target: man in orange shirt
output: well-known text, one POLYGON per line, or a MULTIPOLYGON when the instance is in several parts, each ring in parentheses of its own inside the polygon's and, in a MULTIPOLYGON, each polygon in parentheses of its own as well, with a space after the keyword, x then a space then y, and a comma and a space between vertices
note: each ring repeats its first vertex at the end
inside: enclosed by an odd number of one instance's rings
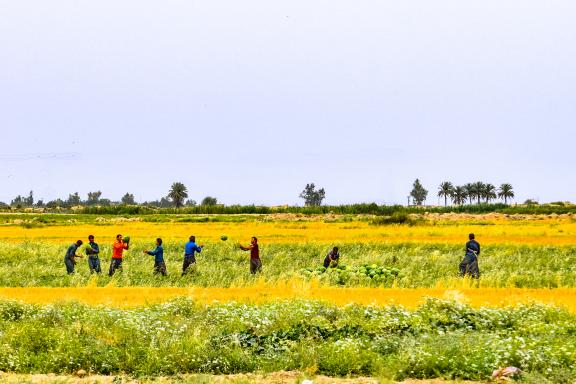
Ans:
POLYGON ((113 276, 116 270, 122 271, 122 264, 123 250, 126 249, 126 251, 129 247, 128 243, 124 242, 121 234, 116 235, 116 240, 113 246, 113 251, 112 258, 109 271, 109 277, 113 276))

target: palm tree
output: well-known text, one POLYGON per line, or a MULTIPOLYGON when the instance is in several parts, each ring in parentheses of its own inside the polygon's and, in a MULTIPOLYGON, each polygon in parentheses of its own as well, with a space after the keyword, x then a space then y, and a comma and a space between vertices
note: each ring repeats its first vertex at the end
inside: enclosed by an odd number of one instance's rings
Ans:
POLYGON ((470 183, 468 183, 463 186, 463 187, 467 196, 467 200, 468 200, 470 204, 473 204, 473 201, 476 195, 475 190, 474 184, 470 183))
POLYGON ((480 200, 482 196, 483 198, 483 192, 485 188, 485 184, 482 182, 479 181, 474 183, 473 182, 472 187, 473 193, 477 200, 477 203, 480 204, 480 200))
POLYGON ((452 196, 454 189, 454 185, 450 182, 442 182, 439 187, 438 194, 439 197, 444 197, 445 201, 445 206, 447 206, 447 199, 452 196))
POLYGON ((497 198, 496 191, 496 187, 489 183, 484 185, 484 187, 482 191, 482 195, 487 203, 488 203, 493 199, 497 198))
POLYGON ((465 203, 467 199, 468 194, 465 187, 461 186, 456 186, 453 191, 452 195, 452 199, 454 204, 461 205, 465 203))
POLYGON ((498 197, 500 198, 504 198, 505 204, 507 204, 507 199, 510 198, 514 198, 514 193, 512 185, 508 183, 502 183, 498 191, 498 197))
POLYGON ((168 194, 168 196, 172 201, 176 207, 177 208, 179 208, 183 206, 184 200, 188 197, 187 190, 186 186, 182 183, 178 182, 174 182, 176 183, 173 183, 170 190, 168 194))

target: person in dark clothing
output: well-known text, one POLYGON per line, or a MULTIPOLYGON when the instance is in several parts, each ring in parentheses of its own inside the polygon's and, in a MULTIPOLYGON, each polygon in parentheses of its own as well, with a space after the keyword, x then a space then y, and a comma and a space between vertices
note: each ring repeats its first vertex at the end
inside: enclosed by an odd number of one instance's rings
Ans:
POLYGON ((82 257, 82 255, 76 255, 76 252, 79 247, 83 244, 82 240, 77 240, 77 242, 71 245, 68 249, 65 256, 64 261, 66 268, 68 274, 70 275, 75 273, 75 268, 76 262, 75 258, 80 257, 82 257))
POLYGON ((333 268, 337 266, 339 261, 340 256, 338 251, 338 247, 334 247, 333 250, 328 253, 324 260, 323 266, 326 268, 332 267, 333 268))
POLYGON ((474 278, 478 279, 480 275, 478 263, 478 257, 480 253, 480 244, 475 240, 475 236, 472 232, 469 236, 469 240, 466 244, 465 256, 459 266, 460 276, 464 277, 464 276, 468 275, 474 278))
POLYGON ((167 273, 166 266, 163 255, 162 239, 157 237, 156 242, 156 248, 152 251, 147 250, 143 251, 146 254, 151 255, 155 257, 154 264, 154 270, 153 274, 157 274, 159 273, 166 277, 167 273))
POLYGON ((245 251, 250 251, 250 274, 256 274, 257 272, 261 272, 262 268, 262 264, 259 255, 259 249, 256 237, 252 237, 251 241, 251 245, 247 247, 240 245, 239 248, 245 251))
POLYGON ((88 256, 88 263, 90 270, 91 275, 95 272, 99 274, 101 273, 101 269, 99 255, 99 248, 98 244, 94 242, 94 235, 89 235, 88 239, 89 243, 86 249, 86 253, 88 256))
POLYGON ((183 266, 182 276, 188 273, 188 270, 193 268, 196 264, 195 253, 199 253, 202 251, 203 245, 198 246, 195 242, 195 236, 190 236, 189 241, 185 246, 185 253, 184 257, 183 266))

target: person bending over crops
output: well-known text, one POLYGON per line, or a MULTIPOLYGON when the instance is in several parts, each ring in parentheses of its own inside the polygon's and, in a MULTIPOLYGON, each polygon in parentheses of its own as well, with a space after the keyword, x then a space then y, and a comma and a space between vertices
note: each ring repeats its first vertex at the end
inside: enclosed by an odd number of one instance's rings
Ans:
POLYGON ((164 261, 163 254, 162 239, 157 237, 156 242, 156 248, 152 251, 147 250, 143 251, 146 254, 151 255, 155 257, 154 263, 153 274, 161 273, 163 276, 167 276, 166 265, 164 261))
POLYGON ((256 274, 257 272, 261 272, 262 268, 262 264, 259 255, 259 249, 256 237, 252 237, 250 246, 246 247, 239 245, 240 249, 246 251, 250 251, 250 274, 256 274))
POLYGON ((64 260, 67 272, 70 275, 75 273, 76 258, 81 257, 83 256, 81 255, 76 255, 76 252, 79 247, 83 244, 82 240, 77 240, 76 242, 69 247, 66 253, 64 260))
POLYGON ((324 265, 323 263, 324 268, 330 268, 328 267, 334 268, 338 266, 339 259, 340 257, 338 249, 338 247, 334 247, 327 255, 324 260, 324 265))
POLYGON ((94 242, 94 235, 89 235, 88 239, 89 241, 86 248, 86 253, 88 256, 88 263, 90 270, 91 275, 95 272, 99 274, 101 273, 101 269, 99 255, 99 248, 98 244, 94 242))
POLYGON ((185 252, 183 264, 183 269, 182 276, 187 275, 189 269, 193 269, 196 263, 195 252, 199 253, 202 251, 203 245, 198 246, 195 242, 195 236, 190 236, 189 241, 185 246, 185 252))
POLYGON ((121 234, 116 235, 116 240, 113 246, 113 252, 109 272, 109 277, 113 276, 116 270, 122 271, 123 250, 128 250, 129 246, 128 242, 124 242, 121 234))
POLYGON ((475 240, 475 236, 472 232, 469 236, 469 240, 466 244, 465 256, 459 266, 460 276, 464 277, 464 276, 468 275, 474 278, 478 279, 480 275, 478 263, 478 257, 480 253, 480 244, 475 240))

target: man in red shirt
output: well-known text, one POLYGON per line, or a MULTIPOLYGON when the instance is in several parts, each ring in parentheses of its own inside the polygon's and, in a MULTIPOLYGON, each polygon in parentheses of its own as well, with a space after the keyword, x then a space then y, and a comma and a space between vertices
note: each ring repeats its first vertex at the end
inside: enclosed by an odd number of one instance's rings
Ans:
POLYGON ((116 270, 122 271, 122 264, 123 250, 126 249, 126 251, 129 247, 128 243, 124 242, 121 234, 116 235, 116 240, 113 246, 113 251, 112 258, 109 271, 109 277, 113 276, 116 270))
POLYGON ((240 245, 240 249, 246 251, 250 251, 250 274, 256 274, 256 272, 260 272, 262 268, 262 264, 259 255, 259 249, 256 237, 252 237, 251 241, 251 245, 247 247, 240 245))

